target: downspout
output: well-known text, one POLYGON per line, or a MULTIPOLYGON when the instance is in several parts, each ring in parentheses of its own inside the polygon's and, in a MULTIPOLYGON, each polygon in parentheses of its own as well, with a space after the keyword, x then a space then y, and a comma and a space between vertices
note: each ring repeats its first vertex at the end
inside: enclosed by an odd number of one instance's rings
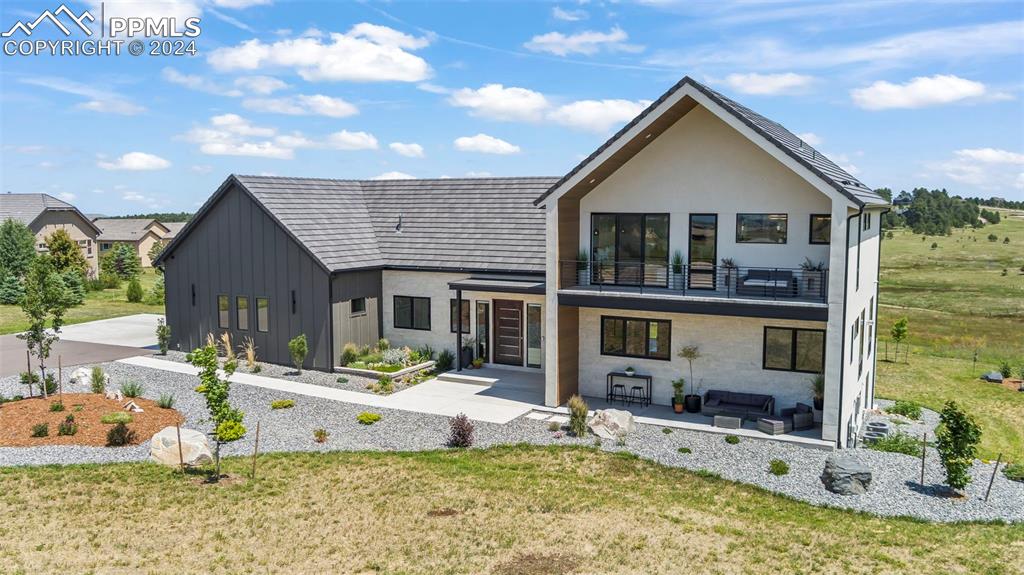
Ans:
POLYGON ((456 289, 456 309, 455 311, 457 318, 456 343, 457 371, 461 372, 463 363, 462 360, 462 318, 461 313, 462 293, 462 289, 456 289))
POLYGON ((874 406, 875 393, 877 378, 877 333, 879 320, 878 309, 880 302, 880 271, 881 249, 884 236, 884 231, 882 225, 884 215, 890 212, 892 208, 886 209, 879 213, 879 243, 878 256, 876 264, 876 278, 875 282, 876 288, 875 292, 873 318, 874 318, 874 324, 872 348, 873 352, 872 378, 870 404, 872 409, 874 406))
MULTIPOLYGON (((845 350, 846 318, 848 295, 849 255, 850 226, 851 222, 854 218, 860 218, 863 214, 865 206, 861 205, 857 213, 852 215, 847 218, 846 227, 846 238, 844 246, 845 254, 844 260, 843 307, 841 322, 841 345, 840 352, 841 356, 840 365, 839 397, 838 414, 838 423, 842 425, 843 419, 843 412, 844 386, 846 358, 845 350)), ((842 428, 837 429, 837 448, 842 449, 842 428)), ((858 259, 859 255, 860 246, 858 243, 858 259)))
POLYGON ((335 360, 334 333, 334 310, 333 291, 333 282, 335 274, 331 273, 328 277, 328 284, 329 324, 329 352, 328 357, 329 361, 328 372, 334 373, 336 364, 335 360))

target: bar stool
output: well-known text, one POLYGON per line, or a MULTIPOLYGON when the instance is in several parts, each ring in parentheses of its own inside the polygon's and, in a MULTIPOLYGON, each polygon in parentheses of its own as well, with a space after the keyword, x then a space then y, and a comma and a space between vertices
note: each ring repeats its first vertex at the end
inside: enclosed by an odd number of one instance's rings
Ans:
POLYGON ((635 385, 631 387, 629 398, 629 403, 631 406, 635 399, 642 405, 640 406, 645 406, 647 402, 646 391, 644 387, 639 385, 635 385))
POLYGON ((606 400, 610 403, 614 401, 617 398, 622 400, 624 405, 627 399, 627 397, 624 384, 618 383, 613 383, 609 396, 606 400))

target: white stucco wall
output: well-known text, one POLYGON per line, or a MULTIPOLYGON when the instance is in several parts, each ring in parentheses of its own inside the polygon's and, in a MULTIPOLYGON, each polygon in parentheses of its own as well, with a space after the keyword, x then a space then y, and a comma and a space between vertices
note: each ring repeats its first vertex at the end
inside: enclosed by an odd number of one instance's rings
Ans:
POLYGON ((705 315, 581 308, 579 332, 580 358, 580 392, 586 396, 604 397, 606 388, 606 374, 632 365, 639 373, 653 375, 652 394, 654 404, 670 405, 672 396, 671 381, 681 376, 688 379, 686 390, 689 394, 689 367, 686 360, 676 357, 676 352, 683 346, 698 345, 703 357, 694 364, 694 379, 702 385, 701 394, 710 389, 769 394, 775 397, 777 409, 794 406, 796 402, 812 403, 810 383, 811 374, 763 369, 763 330, 765 326, 825 329, 824 322, 816 322, 705 315), (601 355, 601 315, 608 315, 671 320, 671 361, 601 355))
POLYGON ((690 213, 718 213, 718 259, 730 257, 740 266, 796 268, 809 256, 814 262, 829 260, 829 246, 809 244, 810 214, 831 213, 831 200, 805 180, 705 109, 697 106, 581 200, 580 247, 589 251, 591 243, 591 214, 599 212, 670 213, 670 254, 678 249, 688 262, 688 228, 690 213), (788 213, 787 243, 783 244, 736 244, 736 213, 788 213))
MULTIPOLYGON (((450 299, 455 298, 457 292, 448 288, 449 282, 466 279, 471 274, 440 272, 384 270, 382 274, 382 305, 383 337, 387 338, 392 346, 408 346, 414 348, 428 344, 438 352, 445 349, 456 352, 456 334, 451 331, 450 320, 450 299), (431 330, 394 328, 394 298, 395 296, 430 297, 431 330)), ((476 301, 488 301, 491 305, 491 345, 493 350, 493 299, 519 300, 524 302, 524 315, 526 303, 542 304, 541 323, 542 336, 541 349, 544 349, 545 336, 544 311, 543 306, 545 298, 544 294, 525 294, 463 291, 463 299, 471 302, 471 321, 470 332, 462 337, 475 340, 477 327, 476 316, 476 301)), ((526 328, 524 322, 523 334, 525 346, 526 328)))

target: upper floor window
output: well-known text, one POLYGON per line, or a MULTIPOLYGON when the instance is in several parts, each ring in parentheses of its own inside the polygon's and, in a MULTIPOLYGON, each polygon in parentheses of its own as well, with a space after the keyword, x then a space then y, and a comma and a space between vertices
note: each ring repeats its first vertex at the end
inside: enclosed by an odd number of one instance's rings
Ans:
POLYGON ((812 373, 822 373, 824 368, 825 331, 816 329, 785 328, 765 326, 764 331, 763 362, 763 369, 812 373))
POLYGON ((810 214, 810 229, 809 244, 829 244, 831 235, 831 215, 827 214, 810 214))
POLYGON ((671 321, 665 320, 601 316, 601 354, 606 355, 665 360, 670 360, 671 334, 671 321))
POLYGON ((394 298, 394 328, 425 330, 430 330, 430 298, 424 297, 396 296, 394 298))
POLYGON ((269 298, 263 297, 256 297, 256 328, 258 332, 269 332, 269 298))
POLYGON ((736 243, 752 243, 783 244, 787 242, 788 214, 737 214, 736 233, 736 243))
POLYGON ((249 298, 246 296, 237 296, 236 299, 237 323, 237 329, 242 330, 249 330, 249 298))
MULTIPOLYGON (((461 302, 461 333, 470 333, 471 308, 471 304, 470 300, 463 299, 461 302)), ((457 299, 450 299, 450 331, 454 334, 458 330, 460 319, 456 314, 457 299)))
POLYGON ((591 219, 591 254, 593 278, 594 283, 606 283, 636 285, 663 285, 667 282, 669 258, 669 218, 668 214, 614 213, 594 213, 591 219))
POLYGON ((229 303, 229 296, 225 295, 218 295, 217 301, 218 303, 218 327, 224 329, 229 329, 230 308, 229 303))

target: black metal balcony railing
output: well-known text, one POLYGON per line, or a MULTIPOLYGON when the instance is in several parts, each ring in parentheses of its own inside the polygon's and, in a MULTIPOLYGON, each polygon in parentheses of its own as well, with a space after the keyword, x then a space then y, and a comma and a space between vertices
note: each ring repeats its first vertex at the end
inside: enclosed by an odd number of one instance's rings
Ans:
POLYGON ((598 292, 627 292, 656 295, 663 294, 816 302, 826 302, 828 290, 828 270, 807 270, 796 268, 752 267, 728 267, 697 263, 679 266, 620 261, 603 262, 589 261, 561 261, 560 266, 560 288, 592 290, 598 292))

